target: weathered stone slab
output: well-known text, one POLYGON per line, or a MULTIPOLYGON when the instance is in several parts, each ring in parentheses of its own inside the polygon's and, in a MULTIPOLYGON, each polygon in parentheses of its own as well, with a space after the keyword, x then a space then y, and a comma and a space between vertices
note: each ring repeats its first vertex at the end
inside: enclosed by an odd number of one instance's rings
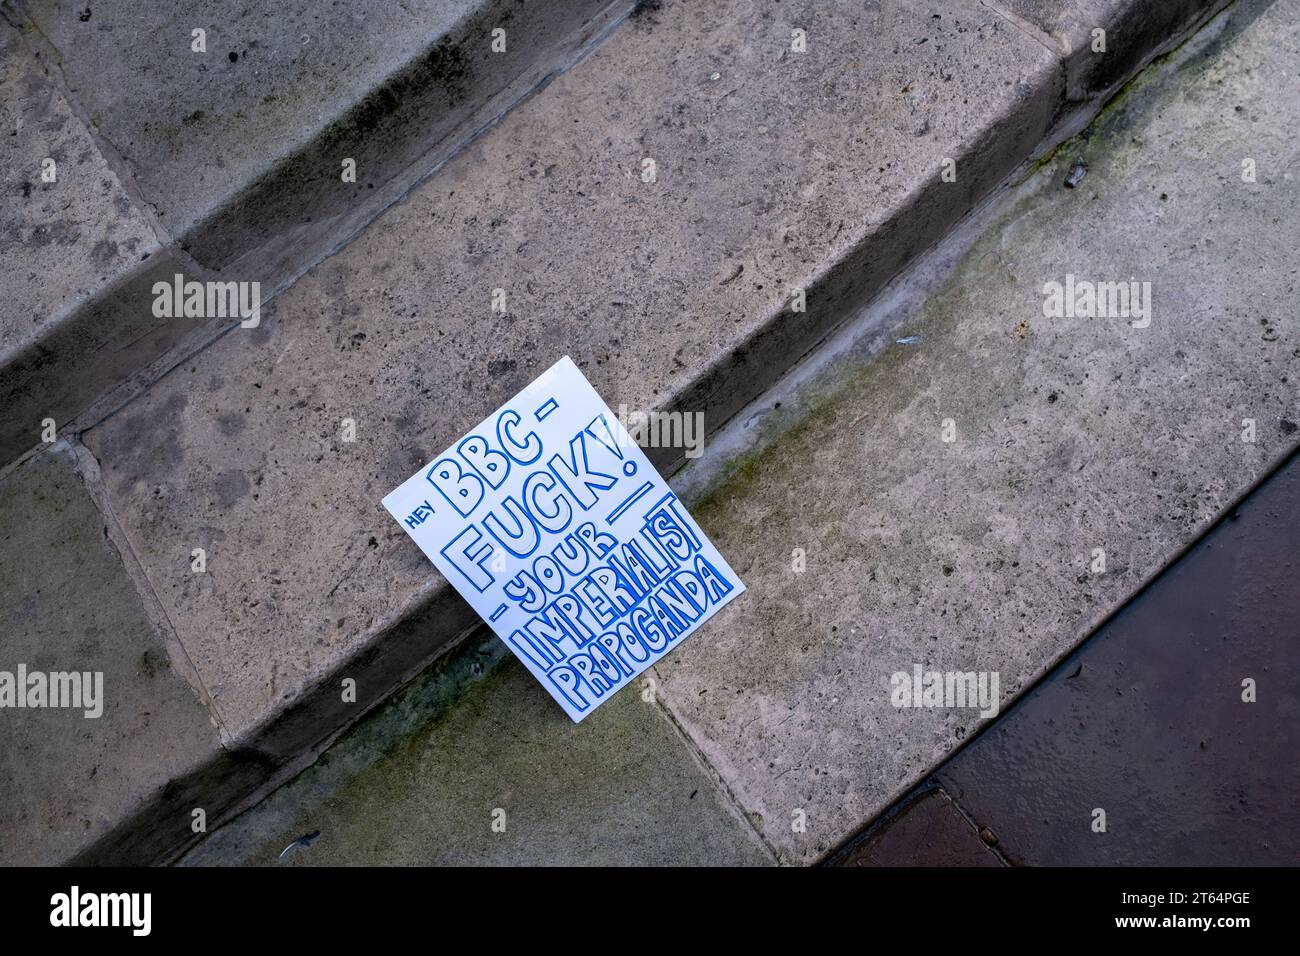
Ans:
POLYGON ((114 292, 125 287, 143 295, 147 290, 134 281, 146 259, 156 255, 160 248, 154 233, 67 100, 61 95, 46 63, 28 49, 18 30, 0 17, 0 167, 4 176, 4 200, 0 204, 0 404, 6 412, 0 419, 0 464, 38 443, 47 417, 62 425, 106 380, 85 373, 85 357, 97 355, 109 365, 127 358, 133 368, 140 357, 142 325, 138 320, 105 327, 96 313, 84 307, 91 300, 114 301, 114 292))
MULTIPOLYGON (((108 536, 104 522, 73 468, 65 448, 31 457, 0 481, 0 633, 0 671, 16 677, 20 667, 30 674, 83 675, 75 684, 60 677, 59 683, 84 706, 0 707, 0 861, 7 865, 61 864, 102 837, 171 782, 214 758, 219 749, 217 732, 202 701, 173 664, 168 647, 149 622, 141 600, 108 536)), ((189 826, 188 808, 175 822, 178 830, 189 826)))
POLYGON ((317 764, 255 808, 212 835, 185 858, 186 865, 699 865, 722 866, 771 864, 772 859, 750 827, 733 810, 658 707, 633 691, 619 696, 579 726, 571 723, 536 686, 524 667, 510 657, 440 713, 408 733, 409 699, 425 693, 419 685, 401 694, 326 752, 317 764), (279 857, 291 843, 312 832, 317 837, 279 857))

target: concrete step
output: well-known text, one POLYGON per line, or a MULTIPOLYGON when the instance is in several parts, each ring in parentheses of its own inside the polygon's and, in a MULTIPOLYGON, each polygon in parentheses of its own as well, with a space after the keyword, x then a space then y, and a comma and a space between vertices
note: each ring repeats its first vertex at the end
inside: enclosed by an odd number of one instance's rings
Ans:
POLYGON ((95 420, 232 324, 228 319, 154 316, 152 286, 179 273, 191 280, 258 282, 262 303, 357 232, 503 112, 598 42, 632 7, 632 0, 419 0, 396 7, 366 2, 266 7, 189 0, 144 6, 124 0, 14 0, 0 25, 4 57, 6 197, 0 227, 9 240, 0 251, 7 307, 0 314, 0 401, 10 412, 0 424, 0 464, 40 443, 45 419, 76 426, 95 420), (47 157, 57 163, 54 183, 39 179, 47 157), (355 162, 355 178, 342 177, 345 159, 355 162), (504 30, 504 49, 493 48, 497 29, 504 30), (195 30, 203 31, 204 50, 196 50, 195 30))
POLYGON ((184 858, 183 865, 457 865, 472 861, 486 865, 657 865, 736 866, 771 865, 770 853, 718 786, 715 775, 691 751, 662 710, 633 689, 604 704, 592 729, 571 723, 528 674, 493 636, 490 643, 463 645, 401 691, 288 785, 274 792, 252 812, 219 829, 184 858), (318 835, 285 852, 290 845, 313 833, 318 835))
MULTIPOLYGON (((1100 105, 1101 95, 1075 103, 1066 89, 1092 90, 1071 48, 1001 7, 965 0, 935 12, 897 1, 820 6, 795 20, 777 5, 736 0, 704 9, 684 3, 647 4, 605 46, 508 116, 339 251, 274 299, 257 329, 233 329, 72 443, 70 452, 140 590, 154 625, 192 666, 193 687, 221 733, 219 758, 266 770, 267 787, 478 625, 471 612, 378 505, 382 495, 560 355, 570 353, 613 407, 698 411, 715 432, 937 240, 1048 140, 1100 105), (791 289, 806 291, 807 312, 793 312, 791 289), (356 680, 357 701, 343 701, 339 684, 356 680), (356 443, 342 441, 344 419, 356 424, 356 443), (796 28, 810 39, 803 53, 791 48, 796 28), (493 312, 494 289, 505 292, 506 311, 493 312), (205 571, 193 571, 194 550, 203 549, 205 571)), ((80 851, 86 861, 167 858, 193 839, 194 793, 213 824, 257 795, 242 777, 214 785, 198 770, 147 800, 80 851)), ((1136 66, 1189 23, 1161 20, 1168 30, 1111 41, 1136 66)), ((1116 24, 1136 6, 1163 17, 1167 6, 1134 3, 1110 10, 1116 24)), ((660 450, 657 465, 670 470, 681 450, 660 450)))
MULTIPOLYGON (((1294 320, 1294 249, 1300 228, 1300 184, 1289 174, 1300 91, 1276 80, 1295 62, 1299 0, 1242 3, 1133 86, 1092 125, 959 231, 712 438, 705 455, 671 480, 750 590, 653 668, 652 683, 624 692, 581 725, 605 741, 653 705, 682 736, 660 738, 658 763, 703 760, 712 798, 732 807, 749 828, 730 831, 699 819, 668 826, 637 769, 625 772, 617 799, 604 765, 573 758, 569 723, 556 709, 518 716, 523 698, 546 702, 512 658, 492 670, 501 653, 494 637, 460 646, 469 677, 435 705, 422 692, 396 699, 329 750, 315 768, 196 847, 188 863, 272 862, 298 836, 319 831, 317 842, 287 854, 285 863, 536 861, 548 847, 567 858, 609 859, 588 850, 612 816, 657 834, 646 855, 676 860, 695 829, 713 847, 721 832, 738 855, 757 833, 772 861, 810 864, 824 859, 992 718, 975 707, 895 707, 893 676, 915 669, 984 674, 991 704, 1004 708, 1121 606, 1300 442, 1300 342, 1294 320), (1043 287, 1070 274, 1089 281, 1151 281, 1151 317, 1048 318, 1043 287), (487 756, 519 737, 540 757, 531 772, 487 756), (498 807, 521 826, 495 840, 489 825, 498 807), (444 755, 461 744, 484 756, 470 767, 444 755), (591 827, 566 814, 569 803, 596 808, 591 827), (1063 185, 1082 160, 1089 172, 1072 190, 1063 185), (1243 157, 1256 160, 1256 180, 1243 180, 1243 157)), ((939 801, 927 810, 963 862, 1000 864, 950 804, 939 801)))

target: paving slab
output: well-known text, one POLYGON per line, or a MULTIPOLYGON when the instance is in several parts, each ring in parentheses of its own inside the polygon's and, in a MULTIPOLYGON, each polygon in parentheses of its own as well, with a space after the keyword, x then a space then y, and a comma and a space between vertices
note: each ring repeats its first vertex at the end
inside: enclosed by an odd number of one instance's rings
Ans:
POLYGON ((489 668, 483 677, 466 674, 452 680, 462 692, 449 703, 438 685, 450 676, 440 672, 420 678, 328 750, 312 768, 196 847, 182 861, 184 865, 627 865, 772 865, 772 857, 746 822, 725 802, 715 779, 699 763, 658 706, 635 693, 622 694, 578 727, 536 690, 531 674, 490 640, 470 663, 489 668), (285 854, 285 849, 306 835, 309 839, 285 854))
POLYGON ((103 467, 107 497, 233 739, 287 757, 353 717, 335 690, 343 676, 356 676, 361 706, 372 703, 474 625, 473 615, 378 505, 383 495, 561 355, 570 354, 613 408, 681 407, 722 422, 835 323, 845 302, 876 286, 946 227, 1040 141, 1057 98, 1055 61, 1049 52, 987 7, 964 1, 937 15, 900 2, 812 8, 796 23, 778 6, 735 0, 720 5, 650 5, 604 47, 515 111, 349 245, 279 296, 257 330, 234 330, 84 437, 103 467), (964 168, 946 196, 931 189, 948 155, 964 168), (808 313, 784 314, 791 285, 809 286, 808 313), (208 551, 207 573, 192 574, 188 555, 197 546, 208 551), (808 30, 808 53, 791 52, 794 27, 808 30), (642 181, 643 159, 657 161, 655 182, 642 181), (342 442, 343 419, 356 423, 356 443, 342 442), (505 292, 505 312, 492 311, 494 288, 505 292))
POLYGON ((941 789, 929 789, 898 809, 897 813, 881 823, 876 830, 835 861, 835 865, 850 867, 1000 867, 1005 865, 972 825, 941 789))
POLYGON ((1293 866, 1300 857, 1300 659, 1297 645, 1300 622, 1300 458, 1295 458, 1013 708, 935 774, 968 814, 1000 835, 999 847, 1014 864, 1062 866, 1293 866))
POLYGON ((901 322, 875 360, 852 352, 824 392, 809 383, 811 413, 762 453, 734 463, 734 475, 692 511, 750 589, 722 620, 655 666, 665 703, 786 862, 817 861, 922 777, 987 719, 972 707, 895 707, 893 675, 914 670, 997 675, 1004 703, 1052 666, 1297 443, 1300 346, 1295 313, 1300 204, 1292 131, 1300 121, 1300 89, 1294 81, 1299 3, 1246 4, 1159 70, 1153 70, 1029 180, 920 313, 901 322), (1050 285, 1078 280, 1151 282, 1151 319, 1047 317, 1050 285), (1088 165, 1087 178, 1071 190, 1062 185, 1080 159, 1088 165), (1256 181, 1243 181, 1245 158, 1256 160, 1256 181))
POLYGON ((116 827, 130 810, 156 798, 159 791, 212 759, 219 738, 205 705, 173 661, 167 644, 153 628, 105 525, 74 468, 69 450, 63 445, 25 461, 0 480, 0 590, 7 598, 0 607, 0 682, 13 681, 23 668, 27 675, 79 674, 81 707, 18 707, 2 691, 0 694, 0 862, 6 865, 49 865, 65 862, 116 827))

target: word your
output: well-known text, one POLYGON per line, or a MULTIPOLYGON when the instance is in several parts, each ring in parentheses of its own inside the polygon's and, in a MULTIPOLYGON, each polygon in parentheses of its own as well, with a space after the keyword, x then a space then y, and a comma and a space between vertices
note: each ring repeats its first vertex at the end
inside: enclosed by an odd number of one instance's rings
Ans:
POLYGON ((1148 328, 1151 320, 1151 282, 1094 282, 1087 280, 1076 281, 1074 274, 1067 274, 1065 285, 1055 281, 1046 282, 1042 290, 1044 296, 1043 313, 1046 318, 1132 318, 1131 327, 1139 329, 1148 328))
POLYGON ((203 282, 195 280, 186 281, 179 272, 170 283, 164 280, 153 283, 152 292, 154 296, 153 315, 158 318, 241 318, 241 328, 256 328, 260 323, 260 282, 213 281, 203 282))
POLYGON ((17 672, 0 671, 0 708, 67 708, 82 709, 85 717, 91 719, 100 718, 103 708, 103 672, 28 672, 25 664, 19 664, 17 672))
POLYGON ((132 927, 134 937, 148 936, 151 931, 151 893, 93 893, 81 894, 78 886, 73 885, 69 893, 58 893, 51 897, 50 924, 55 927, 132 927))
POLYGON ((957 708, 980 707, 980 717, 995 717, 999 708, 999 672, 955 672, 923 671, 922 664, 914 664, 912 673, 896 672, 891 676, 891 703, 895 708, 912 707, 936 708, 941 707, 957 708))
POLYGON ((704 422, 703 411, 694 413, 629 410, 625 404, 620 403, 618 410, 618 420, 636 444, 643 448, 685 448, 684 457, 690 459, 699 458, 703 454, 704 422))

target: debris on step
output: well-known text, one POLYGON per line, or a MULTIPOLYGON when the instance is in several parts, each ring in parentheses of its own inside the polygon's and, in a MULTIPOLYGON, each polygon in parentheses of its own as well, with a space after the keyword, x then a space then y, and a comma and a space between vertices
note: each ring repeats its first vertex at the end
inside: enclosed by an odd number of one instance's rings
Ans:
POLYGON ((298 838, 286 846, 279 855, 277 859, 282 859, 293 850, 300 848, 305 848, 309 847, 318 839, 321 834, 321 830, 315 830, 298 838))

